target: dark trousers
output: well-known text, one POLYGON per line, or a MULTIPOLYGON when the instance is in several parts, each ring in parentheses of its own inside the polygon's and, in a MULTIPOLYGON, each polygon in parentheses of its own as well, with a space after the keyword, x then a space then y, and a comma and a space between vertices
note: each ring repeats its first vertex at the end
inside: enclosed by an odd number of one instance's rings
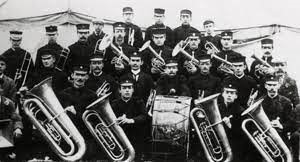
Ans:
POLYGON ((291 135, 290 142, 292 150, 293 160, 295 162, 296 162, 300 161, 299 153, 300 149, 299 151, 300 139, 300 132, 298 131, 295 132, 291 135))

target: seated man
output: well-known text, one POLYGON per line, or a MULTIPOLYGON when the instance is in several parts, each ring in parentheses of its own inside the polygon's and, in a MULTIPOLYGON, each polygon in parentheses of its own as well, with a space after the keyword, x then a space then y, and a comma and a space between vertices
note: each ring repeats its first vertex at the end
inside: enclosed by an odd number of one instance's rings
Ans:
POLYGON ((170 58, 166 60, 165 71, 166 74, 161 76, 158 81, 157 84, 157 94, 160 95, 167 95, 186 96, 190 96, 190 91, 186 83, 186 81, 187 81, 185 77, 177 74, 178 70, 178 65, 177 60, 170 58))
POLYGON ((125 77, 120 80, 120 84, 119 91, 121 97, 118 99, 114 100, 111 104, 111 106, 114 112, 117 117, 117 122, 120 124, 124 131, 134 148, 136 153, 136 159, 138 160, 140 157, 143 151, 144 145, 144 134, 146 123, 145 125, 147 114, 144 102, 140 99, 133 97, 132 97, 134 90, 133 80, 125 77))
POLYGON ((13 80, 4 74, 4 72, 6 69, 6 58, 4 56, 0 55, 0 95, 10 99, 11 100, 15 101, 16 90, 16 86, 13 80))

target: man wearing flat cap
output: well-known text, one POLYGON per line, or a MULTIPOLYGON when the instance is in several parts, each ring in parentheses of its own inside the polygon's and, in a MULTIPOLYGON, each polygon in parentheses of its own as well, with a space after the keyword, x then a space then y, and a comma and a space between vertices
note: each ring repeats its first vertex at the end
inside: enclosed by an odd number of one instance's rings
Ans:
POLYGON ((122 75, 124 74, 124 73, 129 67, 128 62, 129 64, 129 58, 128 56, 132 53, 136 51, 136 49, 126 43, 124 38, 126 33, 125 32, 126 24, 122 22, 117 22, 113 24, 113 38, 106 39, 106 41, 112 41, 111 45, 107 46, 104 57, 104 67, 103 71, 111 75, 117 79, 122 75))
POLYGON ((192 13, 191 11, 187 9, 184 9, 180 11, 180 20, 182 24, 178 27, 173 30, 174 38, 174 43, 175 45, 181 41, 181 40, 185 40, 189 35, 189 33, 200 33, 199 30, 198 30, 190 25, 190 24, 192 20, 192 13))
POLYGON ((176 59, 172 58, 168 58, 167 60, 166 58, 165 72, 166 74, 161 76, 157 82, 157 88, 156 88, 158 96, 159 95, 166 95, 185 96, 191 96, 190 91, 187 85, 187 79, 182 75, 177 74, 178 70, 178 64, 176 59))
MULTIPOLYGON (((104 26, 104 21, 102 19, 96 18, 92 20, 92 22, 94 29, 93 33, 90 35, 89 35, 87 40, 90 47, 92 47, 94 50, 94 55, 96 51, 97 52, 101 53, 98 49, 98 47, 96 47, 97 42, 99 41, 99 43, 100 43, 102 39, 105 36, 106 32, 105 34, 103 30, 104 26)), ((99 46, 99 44, 97 45, 99 46)))
POLYGON ((150 48, 143 49, 142 54, 141 53, 143 62, 144 60, 143 67, 143 68, 145 72, 150 74, 155 82, 156 82, 163 72, 164 74, 164 68, 165 60, 172 57, 172 49, 168 46, 165 45, 166 37, 166 29, 164 28, 153 28, 152 31, 152 42, 148 41, 144 44, 146 44, 150 43, 151 48, 155 51, 150 50, 150 48), (155 55, 156 52, 158 56, 155 55))
POLYGON ((66 63, 66 72, 70 73, 72 68, 74 65, 83 64, 88 64, 90 55, 92 55, 94 50, 88 43, 87 39, 89 34, 90 26, 89 24, 77 24, 76 27, 77 29, 78 41, 73 44, 69 46, 70 53, 66 63))
POLYGON ((35 66, 36 69, 43 67, 41 60, 41 51, 45 49, 50 49, 55 51, 56 55, 56 60, 58 60, 60 54, 61 54, 63 47, 57 43, 58 31, 57 26, 49 25, 51 26, 47 26, 45 27, 46 35, 47 39, 48 37, 48 43, 40 48, 38 49, 36 57, 35 66))
POLYGON ((112 100, 118 97, 118 93, 117 92, 118 86, 116 81, 111 75, 107 74, 102 70, 104 66, 103 60, 103 56, 100 54, 95 54, 90 57, 90 70, 89 79, 88 79, 86 84, 88 88, 92 90, 99 96, 103 95, 103 92, 105 91, 100 91, 100 87, 106 83, 107 83, 109 87, 109 91, 105 92, 107 93, 111 92, 113 93, 109 96, 110 100, 112 100))
POLYGON ((165 9, 159 8, 155 8, 154 11, 154 18, 155 22, 154 25, 151 26, 146 29, 145 36, 145 41, 151 40, 152 38, 152 33, 154 28, 165 28, 166 32, 166 40, 165 45, 166 45, 172 48, 175 46, 174 42, 174 38, 172 29, 164 24, 165 14, 165 9))
POLYGON ((210 42, 214 44, 216 48, 220 50, 222 49, 221 38, 220 36, 215 33, 215 24, 213 20, 208 20, 210 19, 203 21, 203 27, 205 31, 204 35, 201 39, 201 48, 202 48, 209 54, 211 54, 212 51, 205 49, 205 44, 208 42, 210 42))
POLYGON ((126 31, 125 39, 125 43, 134 47, 138 50, 143 44, 144 42, 142 32, 140 27, 134 24, 133 23, 134 12, 132 7, 124 7, 123 10, 123 15, 124 23, 126 24, 125 33, 126 31))
POLYGON ((2 54, 6 59, 6 70, 4 73, 9 77, 13 79, 14 79, 16 78, 15 83, 18 91, 20 87, 25 85, 31 82, 32 75, 34 71, 34 66, 32 58, 30 53, 27 51, 21 48, 20 45, 22 41, 22 36, 23 32, 21 31, 13 30, 11 31, 10 32, 10 36, 11 48, 6 51, 2 54), (28 64, 29 62, 29 69, 27 75, 27 77, 24 83, 26 84, 22 85, 25 76, 23 73, 22 76, 16 76, 17 69, 21 69, 26 71, 28 64), (24 64, 23 69, 21 67, 26 56, 26 60, 30 60, 24 64))

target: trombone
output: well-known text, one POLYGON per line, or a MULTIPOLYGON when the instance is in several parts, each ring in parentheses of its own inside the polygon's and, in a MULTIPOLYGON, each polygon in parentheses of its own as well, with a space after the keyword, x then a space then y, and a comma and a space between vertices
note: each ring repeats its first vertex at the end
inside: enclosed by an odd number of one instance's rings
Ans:
POLYGON ((22 63, 21 68, 16 69, 16 72, 14 77, 14 81, 17 86, 18 88, 20 84, 20 88, 21 87, 25 85, 28 73, 31 63, 31 57, 30 52, 29 54, 26 50, 22 63))
POLYGON ((64 48, 62 49, 56 64, 55 69, 60 70, 58 71, 63 71, 65 67, 66 63, 70 53, 70 50, 66 48, 64 48))

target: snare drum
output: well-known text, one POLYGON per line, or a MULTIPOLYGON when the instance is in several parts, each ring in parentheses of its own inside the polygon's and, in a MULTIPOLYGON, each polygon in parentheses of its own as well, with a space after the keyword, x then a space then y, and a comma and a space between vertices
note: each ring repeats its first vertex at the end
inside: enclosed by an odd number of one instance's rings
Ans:
POLYGON ((178 155, 183 153, 187 155, 188 151, 189 137, 189 117, 191 102, 192 97, 178 96, 167 96, 157 95, 154 102, 152 124, 152 153, 156 154, 173 155, 178 155))

